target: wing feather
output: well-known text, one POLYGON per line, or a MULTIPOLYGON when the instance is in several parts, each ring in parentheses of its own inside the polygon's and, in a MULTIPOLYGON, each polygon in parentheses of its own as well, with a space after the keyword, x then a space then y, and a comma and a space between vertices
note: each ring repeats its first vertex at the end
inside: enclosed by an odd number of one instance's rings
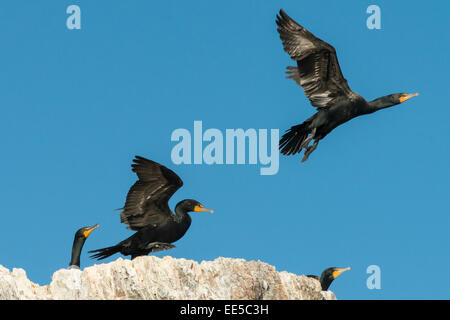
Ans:
POLYGON ((313 106, 320 108, 327 108, 334 104, 339 97, 344 96, 349 96, 352 92, 340 68, 334 47, 327 43, 317 38, 311 33, 293 20, 281 9, 276 21, 278 27, 277 29, 283 44, 284 49, 297 63, 297 67, 292 66, 288 66, 286 73, 288 78, 293 80, 302 87, 305 94, 313 106))
POLYGON ((122 223, 128 224, 128 229, 134 230, 138 230, 144 227, 160 224, 172 216, 172 213, 167 203, 171 197, 183 184, 179 176, 171 170, 160 164, 148 159, 138 156, 137 155, 132 166, 132 171, 136 173, 139 179, 130 189, 127 195, 125 205, 120 215, 122 223))

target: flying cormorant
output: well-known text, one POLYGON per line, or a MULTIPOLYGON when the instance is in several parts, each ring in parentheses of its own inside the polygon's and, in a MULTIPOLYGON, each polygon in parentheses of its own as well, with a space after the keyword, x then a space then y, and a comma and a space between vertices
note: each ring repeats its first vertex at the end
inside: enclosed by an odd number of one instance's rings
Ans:
POLYGON ((93 226, 80 228, 75 234, 73 244, 71 256, 71 260, 69 264, 69 269, 80 269, 80 255, 83 247, 86 240, 89 236, 95 229, 99 227, 99 224, 97 224, 93 226))
POLYGON ((329 44, 317 38, 311 33, 293 20, 281 9, 276 21, 284 49, 297 64, 297 66, 287 66, 287 78, 293 80, 302 87, 305 94, 317 111, 314 115, 302 123, 291 127, 280 139, 280 150, 283 155, 292 155, 298 153, 305 149, 304 156, 302 162, 306 161, 311 153, 315 150, 320 140, 338 126, 358 116, 372 113, 379 110, 399 104, 419 94, 417 93, 408 94, 400 93, 387 95, 368 102, 358 94, 352 91, 343 75, 339 65, 335 49, 329 44), (309 144, 314 138, 314 142, 310 147, 309 144))
POLYGON ((320 278, 314 275, 308 275, 307 277, 313 278, 319 281, 321 285, 323 291, 326 291, 334 280, 342 273, 351 269, 350 267, 344 268, 340 268, 332 267, 324 270, 321 275, 320 278))
POLYGON ((138 231, 128 238, 113 246, 88 252, 95 254, 90 257, 100 260, 119 252, 124 255, 130 255, 133 260, 136 256, 147 255, 152 252, 170 249, 175 247, 172 243, 180 239, 190 227, 191 219, 188 212, 213 212, 213 210, 207 209, 196 200, 189 199, 183 200, 175 206, 175 216, 169 208, 168 202, 171 197, 183 184, 179 176, 171 170, 160 164, 137 155, 132 166, 132 171, 136 173, 139 179, 130 189, 127 195, 125 204, 120 214, 121 222, 129 225, 127 229, 138 231))

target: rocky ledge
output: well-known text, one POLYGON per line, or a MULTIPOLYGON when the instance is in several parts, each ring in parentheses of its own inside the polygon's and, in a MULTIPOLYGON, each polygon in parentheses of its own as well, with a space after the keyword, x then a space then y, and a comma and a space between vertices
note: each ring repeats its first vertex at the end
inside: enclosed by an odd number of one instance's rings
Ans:
POLYGON ((110 263, 94 265, 83 270, 69 269, 61 269, 55 272, 49 285, 41 286, 28 280, 25 270, 15 268, 11 271, 0 265, 0 299, 38 299, 42 300, 55 299, 146 299, 150 300, 159 299, 177 299, 186 300, 209 299, 238 300, 269 299, 332 300, 337 299, 332 291, 321 291, 320 285, 317 280, 301 275, 297 275, 283 271, 279 272, 271 265, 258 261, 247 261, 242 259, 218 258, 213 261, 204 261, 200 263, 190 260, 173 258, 169 256, 162 258, 151 256, 144 256, 131 260, 119 258, 115 261, 110 263))

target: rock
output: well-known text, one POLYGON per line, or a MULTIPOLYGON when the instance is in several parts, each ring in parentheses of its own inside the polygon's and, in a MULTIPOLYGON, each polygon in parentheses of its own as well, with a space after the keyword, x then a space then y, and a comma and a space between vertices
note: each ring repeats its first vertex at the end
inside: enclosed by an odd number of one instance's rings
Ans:
POLYGON ((55 272, 49 285, 41 286, 32 282, 28 279, 24 270, 14 268, 12 272, 0 265, 0 299, 109 299, 162 299, 166 300, 175 299, 187 300, 208 299, 236 300, 271 299, 332 300, 337 299, 332 291, 321 291, 319 282, 314 279, 285 272, 277 272, 274 266, 258 261, 246 261, 242 259, 218 258, 213 261, 204 261, 200 263, 191 260, 177 259, 167 256, 163 258, 152 256, 143 256, 132 260, 120 258, 111 263, 95 265, 82 270, 72 269, 61 269, 55 272))

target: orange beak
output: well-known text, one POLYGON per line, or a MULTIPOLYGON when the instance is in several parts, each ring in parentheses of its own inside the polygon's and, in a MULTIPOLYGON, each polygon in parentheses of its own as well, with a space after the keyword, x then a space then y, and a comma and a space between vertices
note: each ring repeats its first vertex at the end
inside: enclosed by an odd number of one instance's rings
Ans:
POLYGON ((96 224, 96 225, 86 228, 86 229, 83 233, 84 237, 87 238, 88 238, 91 233, 97 228, 99 227, 99 224, 96 224))
POLYGON ((335 279, 341 274, 346 271, 350 270, 351 268, 352 267, 348 267, 346 268, 338 268, 334 271, 333 272, 333 278, 335 279))
POLYGON ((207 212, 214 213, 214 210, 208 209, 201 206, 198 206, 198 205, 194 207, 194 211, 197 212, 207 212))
POLYGON ((401 96, 400 99, 399 97, 400 103, 402 103, 412 98, 413 97, 414 97, 419 95, 419 93, 413 93, 411 94, 406 94, 405 96, 401 96))

